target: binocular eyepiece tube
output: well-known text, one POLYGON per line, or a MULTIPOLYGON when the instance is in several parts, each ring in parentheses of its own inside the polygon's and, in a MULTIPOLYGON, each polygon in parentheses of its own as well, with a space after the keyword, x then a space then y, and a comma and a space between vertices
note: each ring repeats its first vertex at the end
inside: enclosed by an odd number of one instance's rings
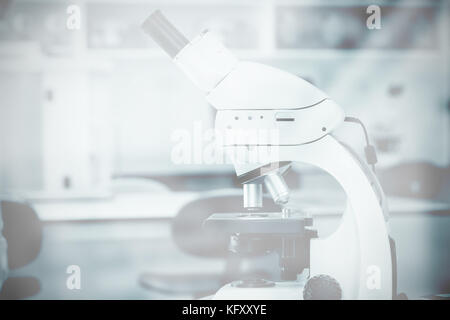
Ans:
POLYGON ((189 44, 188 39, 177 29, 173 26, 159 10, 156 10, 146 19, 142 25, 143 30, 148 34, 149 34, 154 41, 173 59, 185 46, 189 44))

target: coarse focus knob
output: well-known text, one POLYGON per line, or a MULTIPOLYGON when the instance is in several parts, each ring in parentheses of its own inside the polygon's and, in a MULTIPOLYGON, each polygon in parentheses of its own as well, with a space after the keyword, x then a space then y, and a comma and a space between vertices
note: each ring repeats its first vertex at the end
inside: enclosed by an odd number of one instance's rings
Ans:
POLYGON ((318 275, 309 279, 306 284, 303 291, 303 296, 304 300, 342 300, 342 291, 340 286, 336 279, 330 276, 326 275, 318 275))

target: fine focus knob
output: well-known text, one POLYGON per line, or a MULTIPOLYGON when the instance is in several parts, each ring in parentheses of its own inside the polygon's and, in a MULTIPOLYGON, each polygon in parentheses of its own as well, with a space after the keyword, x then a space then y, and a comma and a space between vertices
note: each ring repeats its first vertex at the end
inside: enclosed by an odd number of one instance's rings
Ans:
POLYGON ((336 279, 330 276, 326 275, 318 275, 309 279, 306 284, 303 291, 303 296, 304 300, 341 300, 342 296, 342 291, 340 286, 336 279))

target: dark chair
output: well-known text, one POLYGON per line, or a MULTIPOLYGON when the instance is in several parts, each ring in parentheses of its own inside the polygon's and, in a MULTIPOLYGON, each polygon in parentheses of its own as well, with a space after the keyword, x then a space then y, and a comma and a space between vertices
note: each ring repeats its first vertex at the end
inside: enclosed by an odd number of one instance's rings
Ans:
POLYGON ((412 162, 410 163, 403 163, 386 169, 379 172, 379 179, 385 193, 389 195, 414 198, 429 199, 448 201, 449 195, 450 167, 439 167, 430 163, 424 162, 412 162))
MULTIPOLYGON (((4 200, 0 202, 1 215, 3 220, 3 228, 2 233, 7 242, 8 269, 13 270, 19 268, 28 264, 34 260, 40 252, 42 240, 42 225, 36 213, 30 206, 23 202, 17 201, 4 200)), ((0 299, 22 299, 37 294, 40 290, 40 283, 35 277, 9 277, 3 284, 0 294, 0 299)))

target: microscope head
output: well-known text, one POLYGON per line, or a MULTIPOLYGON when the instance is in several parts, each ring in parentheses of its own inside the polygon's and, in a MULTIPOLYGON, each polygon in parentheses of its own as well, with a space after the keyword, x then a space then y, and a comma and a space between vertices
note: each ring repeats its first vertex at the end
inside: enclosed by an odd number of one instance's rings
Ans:
POLYGON ((237 175, 244 186, 244 205, 249 208, 257 208, 262 206, 262 193, 261 184, 264 183, 276 202, 282 205, 287 203, 289 196, 288 189, 282 177, 291 163, 279 163, 274 152, 269 152, 270 156, 262 159, 260 154, 252 161, 251 148, 256 146, 259 151, 265 147, 273 151, 279 146, 299 145, 313 142, 320 139, 331 132, 343 122, 345 115, 342 108, 331 100, 326 94, 308 82, 287 72, 262 64, 238 60, 211 32, 205 31, 190 42, 162 15, 160 11, 155 11, 143 24, 143 28, 173 60, 196 85, 206 93, 206 99, 217 111, 215 127, 220 139, 216 139, 233 161, 237 175), (236 155, 237 150, 244 150, 244 155, 236 155))

